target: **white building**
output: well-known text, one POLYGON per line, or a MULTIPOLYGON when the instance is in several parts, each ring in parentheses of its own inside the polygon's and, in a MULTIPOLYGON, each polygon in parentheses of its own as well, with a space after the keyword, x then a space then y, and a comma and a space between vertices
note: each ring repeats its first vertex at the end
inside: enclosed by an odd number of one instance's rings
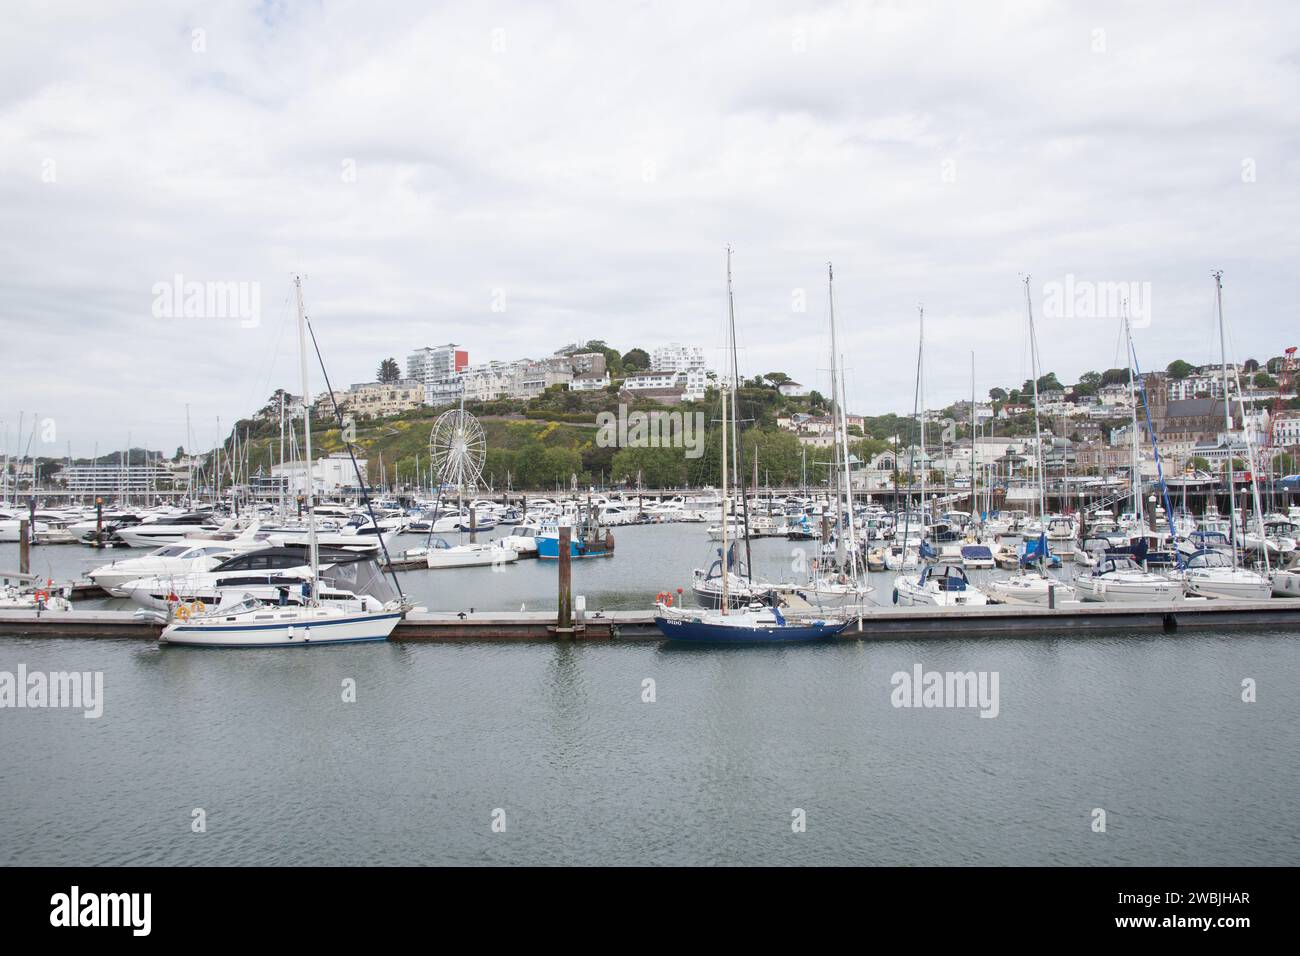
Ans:
POLYGON ((576 374, 569 383, 569 389, 575 391, 592 391, 604 389, 611 384, 610 372, 606 371, 601 374, 587 373, 576 374))
POLYGON ((1288 448, 1300 445, 1300 412, 1281 413, 1273 423, 1273 445, 1288 448))
POLYGON ((479 365, 467 367, 461 374, 465 400, 470 402, 479 401, 489 401, 510 397, 517 377, 528 363, 528 359, 512 362, 494 361, 479 365))
POLYGON ((453 380, 468 364, 468 353, 455 344, 449 344, 437 347, 426 347, 415 351, 407 357, 407 379, 415 380, 425 385, 443 383, 453 380))
POLYGON ((654 349, 651 358, 651 372, 686 372, 692 369, 705 369, 706 363, 703 348, 696 346, 687 346, 674 343, 654 349))
POLYGON ((650 389, 666 389, 679 387, 679 372, 675 371, 657 371, 628 376, 623 383, 623 387, 631 391, 650 389))
MULTIPOLYGON (((345 454, 335 454, 317 460, 312 470, 316 494, 333 494, 345 489, 355 489, 358 485, 356 472, 350 457, 345 454)), ((287 479, 288 493, 295 495, 307 493, 305 463, 299 462, 272 466, 271 472, 273 477, 287 479)), ((367 474, 367 459, 357 458, 357 466, 363 476, 367 474)))
POLYGON ((792 380, 788 380, 777 385, 777 390, 782 396, 791 397, 804 397, 809 395, 809 389, 801 384, 792 380))

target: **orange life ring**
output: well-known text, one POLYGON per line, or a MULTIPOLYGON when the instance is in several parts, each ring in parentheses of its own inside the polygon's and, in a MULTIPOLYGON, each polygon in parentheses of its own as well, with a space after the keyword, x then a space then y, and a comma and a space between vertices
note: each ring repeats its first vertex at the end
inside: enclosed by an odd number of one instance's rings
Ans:
POLYGON ((673 597, 671 593, 665 593, 665 606, 672 607, 673 603, 673 597))
POLYGON ((175 610, 175 615, 178 620, 182 621, 186 621, 190 618, 191 614, 189 607, 187 605, 181 604, 175 610))
POLYGON ((34 599, 39 603, 47 602, 49 595, 44 589, 39 589, 34 592, 34 599))

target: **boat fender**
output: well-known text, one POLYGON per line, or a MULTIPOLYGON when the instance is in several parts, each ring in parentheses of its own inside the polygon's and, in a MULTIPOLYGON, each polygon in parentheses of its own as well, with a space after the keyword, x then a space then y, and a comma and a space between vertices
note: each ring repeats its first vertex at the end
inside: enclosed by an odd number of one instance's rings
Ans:
POLYGON ((899 595, 896 587, 892 594, 892 600, 895 605, 897 605, 899 600, 899 595))

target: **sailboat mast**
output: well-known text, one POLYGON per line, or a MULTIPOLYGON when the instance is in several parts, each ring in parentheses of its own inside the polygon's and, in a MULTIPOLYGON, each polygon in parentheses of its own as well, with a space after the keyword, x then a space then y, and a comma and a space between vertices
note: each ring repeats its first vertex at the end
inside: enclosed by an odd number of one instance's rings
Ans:
POLYGON ((311 436, 311 400, 308 373, 306 320, 301 285, 301 276, 295 275, 294 280, 296 295, 299 330, 302 397, 304 412, 304 439, 308 529, 311 590, 311 603, 316 603, 319 558, 314 510, 314 481, 311 436))
POLYGON ((729 598, 728 522, 729 518, 728 475, 728 432, 726 383, 722 387, 722 451, 721 455, 722 471, 721 531, 722 553, 722 577, 721 610, 724 615, 728 613, 729 598))
MULTIPOLYGON (((1040 524, 1046 520, 1045 495, 1045 460, 1043 455, 1041 429, 1039 414, 1039 397, 1037 381, 1038 377, 1036 334, 1033 317, 1030 284, 1030 275, 1024 277, 1030 338, 1030 356, 1036 444, 1035 460, 1039 489, 1039 516, 1040 524)), ((1046 531, 1045 526, 1042 531, 1046 531)))
POLYGON ((920 486, 921 526, 921 536, 923 543, 928 529, 926 520, 928 513, 926 502, 927 463, 925 417, 926 419, 923 363, 924 349, 924 307, 918 306, 920 332, 919 336, 917 389, 919 402, 920 464, 921 475, 920 486))
POLYGON ((971 483, 972 520, 978 522, 980 511, 978 493, 978 474, 976 458, 977 436, 977 416, 975 400, 975 356, 972 350, 971 355, 971 483))
MULTIPOLYGON (((852 490, 843 378, 837 371, 837 334, 834 310, 833 287, 833 265, 828 261, 828 297, 831 332, 832 361, 831 366, 833 408, 835 419, 832 424, 836 431, 837 454, 842 456, 842 471, 846 510, 846 534, 850 569, 855 581, 858 573, 857 560, 857 549, 855 537, 852 490)), ((839 501, 837 496, 837 512, 839 508, 839 501)))
POLYGON ((1127 311, 1127 301, 1123 307, 1123 320, 1129 356, 1129 395, 1132 408, 1131 443, 1131 456, 1132 486, 1135 516, 1145 531, 1144 509, 1142 504, 1138 431, 1135 373, 1133 368, 1132 357, 1134 353, 1131 334, 1131 327, 1127 311))
MULTIPOLYGON (((1222 306, 1222 270, 1216 270, 1213 274, 1216 285, 1216 308, 1219 330, 1221 357, 1221 372, 1225 425, 1225 441, 1227 448, 1227 480, 1230 508, 1230 522, 1233 568, 1237 566, 1237 545, 1238 529, 1237 524, 1233 461, 1231 440, 1232 436, 1232 422, 1229 401, 1229 382, 1227 373, 1226 344, 1222 306)), ((1261 547, 1266 549, 1266 544, 1261 539, 1261 547)))
POLYGON ((740 386, 734 312, 734 299, 731 272, 731 247, 727 245, 728 320, 732 359, 732 393, 731 397, 732 427, 736 432, 732 446, 733 472, 741 500, 741 512, 745 550, 745 571, 752 582, 752 567, 748 521, 748 503, 743 474, 739 466, 739 421, 737 401, 737 394, 740 386))

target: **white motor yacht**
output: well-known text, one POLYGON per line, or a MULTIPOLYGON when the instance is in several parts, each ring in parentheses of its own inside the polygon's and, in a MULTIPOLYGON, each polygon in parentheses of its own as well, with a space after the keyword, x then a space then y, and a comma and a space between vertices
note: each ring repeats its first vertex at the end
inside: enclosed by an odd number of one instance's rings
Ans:
POLYGON ((1089 573, 1075 576, 1074 584, 1080 598, 1085 601, 1116 603, 1139 603, 1160 604, 1177 602, 1183 598, 1183 587, 1181 583, 1142 569, 1130 556, 1104 557, 1096 568, 1089 573))

